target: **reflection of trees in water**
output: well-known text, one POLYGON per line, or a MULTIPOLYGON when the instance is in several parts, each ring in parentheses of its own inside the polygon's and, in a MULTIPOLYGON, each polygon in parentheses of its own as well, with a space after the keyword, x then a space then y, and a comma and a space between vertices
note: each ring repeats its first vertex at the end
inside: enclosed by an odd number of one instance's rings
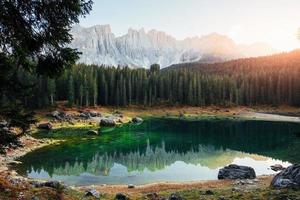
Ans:
POLYGON ((197 145, 199 146, 186 152, 179 152, 175 150, 166 151, 164 142, 162 142, 161 147, 157 146, 152 148, 148 139, 147 144, 146 151, 142 153, 138 150, 134 152, 130 152, 125 154, 121 153, 106 154, 102 155, 96 154, 91 161, 87 163, 85 168, 83 163, 77 161, 72 165, 67 163, 63 166, 54 169, 52 174, 59 175, 78 175, 84 172, 95 174, 108 175, 115 162, 116 163, 121 164, 126 167, 128 171, 142 171, 146 169, 153 171, 163 169, 168 166, 179 160, 189 164, 199 164, 206 167, 211 168, 216 168, 221 167, 228 164, 232 162, 235 157, 242 157, 246 155, 236 151, 216 149, 212 146, 197 145))
POLYGON ((239 152, 248 152, 247 156, 254 156, 249 154, 256 154, 274 158, 295 163, 300 161, 300 150, 299 139, 295 133, 300 131, 300 124, 290 123, 251 121, 201 121, 191 122, 175 120, 150 120, 138 126, 129 125, 125 126, 103 135, 95 140, 75 141, 67 142, 57 146, 51 146, 40 149, 30 153, 20 159, 24 163, 18 167, 18 172, 24 174, 31 169, 38 172, 43 169, 50 174, 77 175, 85 171, 90 173, 107 175, 115 162, 127 167, 128 171, 141 171, 146 168, 152 171, 162 169, 178 160, 193 164, 199 164, 211 168, 215 168, 223 166, 231 162, 234 157, 243 157, 246 155, 239 152))

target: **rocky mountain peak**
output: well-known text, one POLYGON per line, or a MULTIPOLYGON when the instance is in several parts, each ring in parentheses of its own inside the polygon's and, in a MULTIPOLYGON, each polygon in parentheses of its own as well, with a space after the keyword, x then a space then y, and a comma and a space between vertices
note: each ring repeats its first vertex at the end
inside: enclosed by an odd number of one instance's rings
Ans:
POLYGON ((110 25, 97 25, 87 28, 76 25, 71 31, 73 38, 72 47, 79 49, 82 53, 79 61, 88 64, 111 65, 118 66, 116 65, 136 67, 148 67, 152 64, 157 63, 164 67, 174 64, 185 62, 201 61, 203 55, 213 57, 220 57, 224 59, 228 59, 252 56, 257 56, 275 53, 276 51, 269 46, 264 44, 248 45, 238 45, 231 39, 225 35, 214 33, 198 37, 194 37, 183 40, 178 40, 162 31, 152 30, 146 32, 143 28, 138 30, 130 28, 127 34, 117 37, 112 33, 110 25))

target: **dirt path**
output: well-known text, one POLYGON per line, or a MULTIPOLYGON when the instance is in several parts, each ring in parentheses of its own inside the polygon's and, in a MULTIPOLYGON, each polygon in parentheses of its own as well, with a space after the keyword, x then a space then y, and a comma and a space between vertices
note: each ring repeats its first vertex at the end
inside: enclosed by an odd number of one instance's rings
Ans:
MULTIPOLYGON (((237 181, 231 180, 215 180, 213 181, 204 181, 194 182, 172 183, 167 182, 163 183, 155 183, 143 185, 135 186, 135 188, 130 188, 129 189, 127 185, 96 185, 90 186, 76 187, 81 191, 85 191, 88 189, 93 188, 102 193, 110 194, 114 194, 119 192, 131 195, 143 194, 166 191, 173 190, 171 191, 181 190, 204 189, 216 189, 225 188, 233 186, 236 182, 237 181)), ((269 185, 271 181, 273 176, 259 176, 253 184, 257 186, 260 185, 268 186, 269 185)))

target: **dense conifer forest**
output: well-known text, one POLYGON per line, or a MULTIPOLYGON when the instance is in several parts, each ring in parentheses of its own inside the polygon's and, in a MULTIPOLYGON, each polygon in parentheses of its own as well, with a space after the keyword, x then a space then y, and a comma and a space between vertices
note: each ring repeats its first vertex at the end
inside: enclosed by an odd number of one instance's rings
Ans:
MULTIPOLYGON (((300 51, 293 51, 293 52, 263 57, 242 59, 220 63, 210 64, 190 63, 172 66, 161 70, 159 65, 153 65, 148 69, 132 69, 128 67, 113 67, 79 64, 75 65, 70 69, 65 71, 63 75, 56 79, 51 79, 43 75, 36 76, 28 75, 23 70, 18 73, 23 82, 31 83, 36 85, 31 91, 31 97, 22 99, 27 106, 40 108, 55 105, 55 101, 67 101, 69 106, 78 106, 80 107, 102 105, 124 106, 133 105, 142 105, 149 106, 165 104, 168 105, 187 105, 196 106, 219 105, 225 106, 232 105, 279 105, 283 104, 292 105, 300 105, 300 51)), ((2 96, 2 101, 5 101, 5 96, 2 96)))

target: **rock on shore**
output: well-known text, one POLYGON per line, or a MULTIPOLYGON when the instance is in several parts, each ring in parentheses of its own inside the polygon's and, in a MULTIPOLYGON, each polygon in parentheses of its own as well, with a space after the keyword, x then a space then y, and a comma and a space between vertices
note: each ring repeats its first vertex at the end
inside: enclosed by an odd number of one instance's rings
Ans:
POLYGON ((300 188, 300 164, 294 164, 285 169, 276 175, 273 179, 271 183, 271 186, 278 188, 300 188))
POLYGON ((246 166, 241 166, 233 164, 231 164, 219 170, 218 177, 218 179, 255 179, 256 177, 256 175, 254 169, 250 167, 246 166))
POLYGON ((48 130, 52 130, 52 124, 50 123, 42 123, 38 125, 38 128, 41 129, 48 130))
POLYGON ((143 121, 143 119, 138 117, 134 117, 133 119, 132 117, 132 122, 135 123, 142 123, 143 121))
POLYGON ((102 118, 100 121, 100 126, 115 126, 116 125, 116 121, 114 119, 110 118, 102 118))

